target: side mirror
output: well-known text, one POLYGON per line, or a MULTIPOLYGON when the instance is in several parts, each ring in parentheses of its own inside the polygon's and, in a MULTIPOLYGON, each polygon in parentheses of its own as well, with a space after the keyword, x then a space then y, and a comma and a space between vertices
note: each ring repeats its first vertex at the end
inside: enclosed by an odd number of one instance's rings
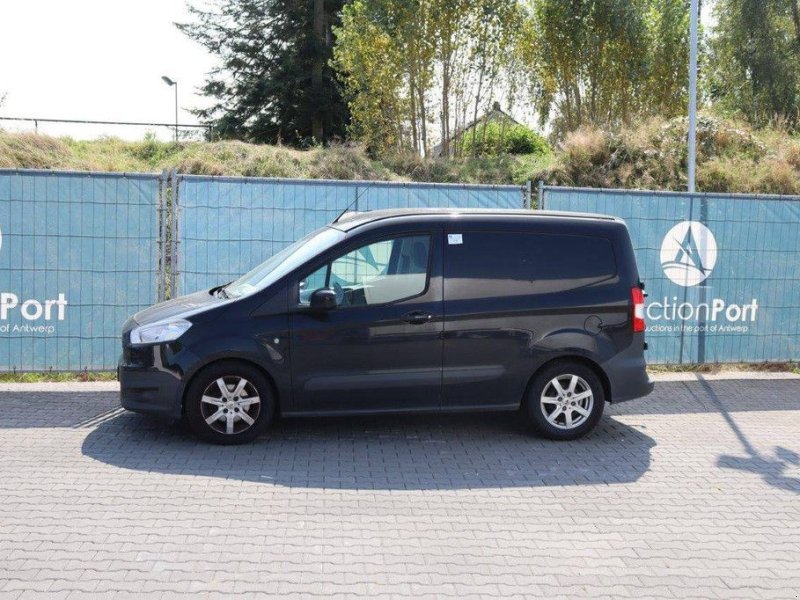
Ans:
POLYGON ((334 290, 327 288, 322 288, 313 292, 310 298, 310 309, 318 311, 328 311, 336 308, 337 304, 336 299, 336 293, 334 290))

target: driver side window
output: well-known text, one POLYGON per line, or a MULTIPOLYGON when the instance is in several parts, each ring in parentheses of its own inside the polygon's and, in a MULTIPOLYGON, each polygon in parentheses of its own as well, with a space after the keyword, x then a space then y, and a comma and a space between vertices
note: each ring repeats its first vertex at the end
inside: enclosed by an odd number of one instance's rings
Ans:
POLYGON ((301 304, 308 304, 314 291, 327 287, 336 291, 337 306, 351 306, 385 304, 421 294, 426 289, 430 248, 430 235, 400 237, 371 243, 342 255, 309 275, 299 283, 299 297, 301 304))

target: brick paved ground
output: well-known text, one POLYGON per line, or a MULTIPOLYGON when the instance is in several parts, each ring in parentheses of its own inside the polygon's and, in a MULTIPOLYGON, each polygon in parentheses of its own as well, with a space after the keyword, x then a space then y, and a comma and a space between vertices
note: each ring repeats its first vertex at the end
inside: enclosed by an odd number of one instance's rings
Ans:
POLYGON ((116 409, 116 394, 97 385, 71 393, 0 390, 0 599, 31 596, 81 597, 115 591, 159 597, 183 592, 222 597, 233 592, 276 595, 457 597, 486 596, 799 598, 800 578, 800 380, 710 381, 660 383, 654 396, 610 409, 595 434, 582 441, 558 444, 529 437, 510 415, 344 419, 283 422, 257 444, 233 448, 205 446, 177 430, 116 409))

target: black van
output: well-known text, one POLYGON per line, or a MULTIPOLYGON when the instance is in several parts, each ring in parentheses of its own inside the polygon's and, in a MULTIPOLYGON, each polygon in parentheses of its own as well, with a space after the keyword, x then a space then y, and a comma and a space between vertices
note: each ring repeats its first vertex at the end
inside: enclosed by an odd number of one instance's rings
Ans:
POLYGON ((349 214, 292 244, 234 282, 155 305, 129 318, 122 332, 123 352, 119 368, 122 406, 131 410, 186 421, 198 437, 221 444, 245 442, 263 432, 277 415, 292 416, 461 411, 518 410, 537 433, 556 440, 576 439, 591 430, 601 417, 605 402, 620 402, 649 394, 653 388, 644 360, 644 296, 627 228, 622 220, 606 216, 548 212, 459 210, 393 210, 349 214))

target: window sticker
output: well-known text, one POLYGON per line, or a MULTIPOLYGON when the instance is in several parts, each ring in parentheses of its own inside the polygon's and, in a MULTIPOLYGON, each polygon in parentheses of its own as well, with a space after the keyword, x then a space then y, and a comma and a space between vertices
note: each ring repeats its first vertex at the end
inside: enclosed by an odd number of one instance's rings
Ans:
POLYGON ((463 244, 462 234, 448 234, 448 244, 451 245, 459 245, 463 244))

